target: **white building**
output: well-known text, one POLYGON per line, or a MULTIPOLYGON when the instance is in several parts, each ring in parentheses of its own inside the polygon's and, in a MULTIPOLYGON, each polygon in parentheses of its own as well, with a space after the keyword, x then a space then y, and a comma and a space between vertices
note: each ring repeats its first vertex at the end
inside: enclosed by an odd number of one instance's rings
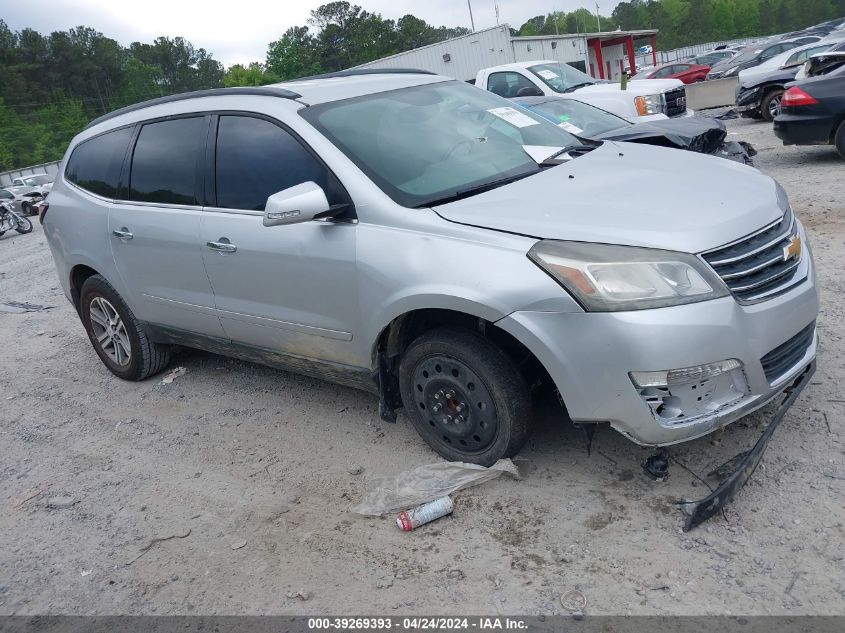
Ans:
POLYGON ((384 58, 358 66, 358 68, 413 68, 431 71, 466 81, 473 80, 480 69, 514 62, 538 60, 554 60, 570 64, 596 78, 618 80, 626 67, 635 68, 636 47, 651 45, 652 59, 656 62, 656 30, 622 31, 599 33, 568 34, 528 37, 511 37, 509 25, 505 24, 384 58))

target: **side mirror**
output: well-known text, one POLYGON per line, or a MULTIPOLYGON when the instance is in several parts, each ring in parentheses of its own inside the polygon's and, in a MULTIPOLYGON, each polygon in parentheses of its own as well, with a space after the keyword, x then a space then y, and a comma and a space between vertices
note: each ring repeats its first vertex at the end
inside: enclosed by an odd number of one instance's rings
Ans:
POLYGON ((314 182, 309 181, 278 192, 268 197, 263 218, 263 226, 272 226, 293 224, 311 221, 318 217, 328 217, 331 213, 331 207, 322 188, 314 182))

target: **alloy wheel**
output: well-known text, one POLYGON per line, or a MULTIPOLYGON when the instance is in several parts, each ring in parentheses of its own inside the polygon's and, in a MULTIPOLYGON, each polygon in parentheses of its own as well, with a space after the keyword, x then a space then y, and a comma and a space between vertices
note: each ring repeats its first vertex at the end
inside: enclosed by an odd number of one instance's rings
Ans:
POLYGON ((106 355, 119 366, 124 367, 131 362, 131 345, 126 328, 119 314, 112 304, 103 297, 97 296, 92 299, 89 308, 89 316, 94 336, 98 344, 106 355))

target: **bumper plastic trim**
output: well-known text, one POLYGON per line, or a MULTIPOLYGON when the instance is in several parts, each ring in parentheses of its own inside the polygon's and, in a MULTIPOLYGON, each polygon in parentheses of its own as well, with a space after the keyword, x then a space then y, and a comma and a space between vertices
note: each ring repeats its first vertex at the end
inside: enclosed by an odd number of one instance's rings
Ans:
POLYGON ((739 491, 750 478, 759 464, 773 434, 788 410, 809 383, 816 370, 816 363, 814 359, 795 380, 784 391, 785 398, 773 416, 768 426, 753 448, 744 454, 737 469, 728 477, 707 497, 699 501, 679 501, 678 506, 689 517, 684 527, 685 532, 691 530, 719 512, 731 502, 739 491))

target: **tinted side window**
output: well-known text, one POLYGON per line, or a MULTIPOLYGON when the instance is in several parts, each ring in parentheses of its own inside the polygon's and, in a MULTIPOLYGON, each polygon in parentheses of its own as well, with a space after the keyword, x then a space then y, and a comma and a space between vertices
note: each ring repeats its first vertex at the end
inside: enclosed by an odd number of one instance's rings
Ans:
POLYGON ((269 196, 282 190, 311 180, 323 188, 331 202, 334 196, 330 190, 327 170, 287 131, 266 120, 243 116, 221 116, 219 120, 216 155, 216 187, 218 207, 251 210, 264 210, 266 201, 269 196))
POLYGON ((109 198, 117 198, 119 179, 123 162, 133 131, 131 127, 113 131, 83 142, 74 149, 68 161, 65 172, 66 179, 84 189, 93 193, 109 198))
POLYGON ((199 205, 197 194, 198 161, 205 146, 206 122, 202 116, 146 124, 142 127, 134 150, 130 178, 130 200, 172 204, 199 205))
POLYGON ((543 92, 538 88, 528 79, 519 73, 513 72, 498 72, 490 75, 488 79, 488 90, 498 95, 510 98, 523 95, 519 95, 519 91, 526 88, 533 95, 543 92))

